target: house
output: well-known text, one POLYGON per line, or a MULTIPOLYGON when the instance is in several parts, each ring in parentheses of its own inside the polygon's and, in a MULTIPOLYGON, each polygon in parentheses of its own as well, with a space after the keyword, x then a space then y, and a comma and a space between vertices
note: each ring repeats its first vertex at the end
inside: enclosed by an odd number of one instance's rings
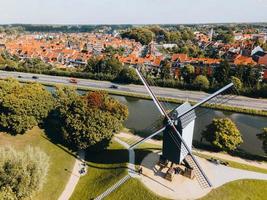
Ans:
POLYGON ((235 57, 233 61, 233 64, 236 65, 249 65, 253 66, 257 64, 252 58, 253 57, 248 57, 240 55, 239 55, 235 57))

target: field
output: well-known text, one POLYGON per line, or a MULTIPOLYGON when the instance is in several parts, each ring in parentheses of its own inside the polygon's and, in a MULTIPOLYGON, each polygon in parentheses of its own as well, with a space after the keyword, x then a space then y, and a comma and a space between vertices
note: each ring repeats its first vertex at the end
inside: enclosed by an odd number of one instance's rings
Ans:
POLYGON ((22 135, 12 136, 8 134, 4 133, 0 133, 0 146, 9 145, 14 147, 17 149, 22 149, 26 146, 29 145, 38 147, 46 153, 50 158, 50 166, 46 182, 43 188, 33 199, 38 200, 44 200, 48 199, 51 200, 55 200, 59 197, 65 186, 67 182, 74 164, 75 159, 67 150, 60 146, 54 144, 47 139, 43 131, 40 128, 36 127, 22 135))
POLYGON ((122 147, 122 146, 115 142, 113 142, 107 150, 100 152, 86 152, 86 159, 88 167, 88 174, 81 178, 70 200, 77 200, 92 199, 96 197, 102 193, 107 189, 114 184, 124 176, 127 174, 127 170, 126 164, 128 160, 128 151, 122 147))

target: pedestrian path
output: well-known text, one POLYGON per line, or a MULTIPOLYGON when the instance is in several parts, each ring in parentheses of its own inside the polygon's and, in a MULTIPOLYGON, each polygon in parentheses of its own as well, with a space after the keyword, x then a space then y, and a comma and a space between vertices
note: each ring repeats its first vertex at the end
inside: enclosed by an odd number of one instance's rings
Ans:
POLYGON ((60 198, 59 196, 58 200, 68 200, 71 196, 75 189, 76 185, 77 185, 80 178, 82 176, 80 172, 83 167, 83 165, 85 157, 85 152, 83 151, 79 151, 78 154, 78 158, 76 158, 74 166, 71 172, 70 171, 71 175, 68 182, 65 187, 64 191, 62 192, 60 198))

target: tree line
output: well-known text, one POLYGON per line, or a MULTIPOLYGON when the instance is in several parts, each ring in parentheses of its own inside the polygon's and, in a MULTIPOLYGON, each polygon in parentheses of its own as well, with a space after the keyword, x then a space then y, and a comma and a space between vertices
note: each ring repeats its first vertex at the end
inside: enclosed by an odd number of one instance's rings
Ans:
POLYGON ((99 146, 103 148, 107 147, 114 133, 118 132, 122 127, 124 121, 128 115, 128 111, 127 107, 108 95, 106 92, 90 92, 83 96, 79 95, 74 88, 64 87, 58 86, 53 94, 41 85, 37 83, 22 84, 17 81, 12 79, 0 80, 0 100, 0 129, 14 135, 18 134, 22 134, 36 126, 46 126, 52 121, 46 119, 53 119, 56 123, 55 127, 60 127, 58 136, 69 146, 76 149, 86 149, 99 146))
MULTIPOLYGON (((233 66, 226 60, 222 60, 219 65, 213 68, 210 74, 208 67, 204 66, 200 67, 189 64, 179 68, 179 74, 175 73, 175 63, 172 63, 169 58, 164 59, 158 68, 152 68, 152 70, 147 70, 146 66, 141 67, 144 75, 148 81, 162 87, 168 87, 191 90, 201 90, 211 92, 230 82, 234 82, 236 88, 239 93, 246 96, 257 97, 267 97, 267 83, 261 80, 262 67, 242 66, 233 66)), ((16 71, 38 73, 60 76, 65 76, 89 79, 104 80, 120 83, 128 83, 141 84, 141 83, 134 69, 128 65, 124 65, 116 58, 112 55, 108 55, 103 58, 93 57, 90 58, 85 66, 81 66, 74 69, 55 69, 51 64, 45 63, 40 58, 29 58, 22 60, 5 52, 0 55, 0 68, 9 71, 16 71)), ((112 52, 117 50, 110 49, 111 53, 112 52)))

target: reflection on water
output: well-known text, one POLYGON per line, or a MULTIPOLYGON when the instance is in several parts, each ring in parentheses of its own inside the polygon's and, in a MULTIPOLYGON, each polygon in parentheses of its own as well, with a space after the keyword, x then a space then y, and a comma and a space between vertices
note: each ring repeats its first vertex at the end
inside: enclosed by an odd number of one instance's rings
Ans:
MULTIPOLYGON (((197 117, 195 125, 194 140, 200 141, 201 133, 207 125, 211 123, 212 119, 216 117, 228 117, 234 121, 242 134, 244 142, 240 147, 242 149, 252 154, 264 155, 262 148, 262 142, 258 139, 256 135, 262 131, 262 128, 267 127, 267 117, 254 116, 245 114, 234 113, 226 111, 222 111, 214 110, 203 108, 199 108, 196 112, 198 117, 197 117)), ((128 106, 129 110, 129 117, 125 124, 126 127, 138 131, 142 131, 148 127, 154 122, 161 117, 155 105, 152 101, 129 97, 117 96, 113 96, 121 102, 128 106)), ((179 104, 169 104, 168 108, 173 108, 179 104)))
MULTIPOLYGON (((203 108, 196 109, 197 117, 195 125, 194 140, 200 141, 201 137, 201 133, 205 128, 215 117, 228 117, 234 121, 242 134, 244 142, 240 147, 243 150, 252 154, 264 155, 262 148, 262 142, 258 139, 256 135, 262 132, 262 128, 267 127, 267 117, 254 116, 245 114, 236 113, 225 111, 221 111, 203 108)), ((130 97, 111 95, 116 99, 128 106, 129 112, 129 116, 125 124, 126 128, 133 129, 140 132, 144 130, 151 126, 156 120, 160 119, 161 115, 152 101, 130 97)), ((163 105, 166 109, 171 109, 179 105, 170 103, 167 105, 163 105)), ((50 87, 47 87, 49 91, 53 92, 54 88, 50 87)), ((84 91, 79 91, 80 94, 84 94, 84 91)))

